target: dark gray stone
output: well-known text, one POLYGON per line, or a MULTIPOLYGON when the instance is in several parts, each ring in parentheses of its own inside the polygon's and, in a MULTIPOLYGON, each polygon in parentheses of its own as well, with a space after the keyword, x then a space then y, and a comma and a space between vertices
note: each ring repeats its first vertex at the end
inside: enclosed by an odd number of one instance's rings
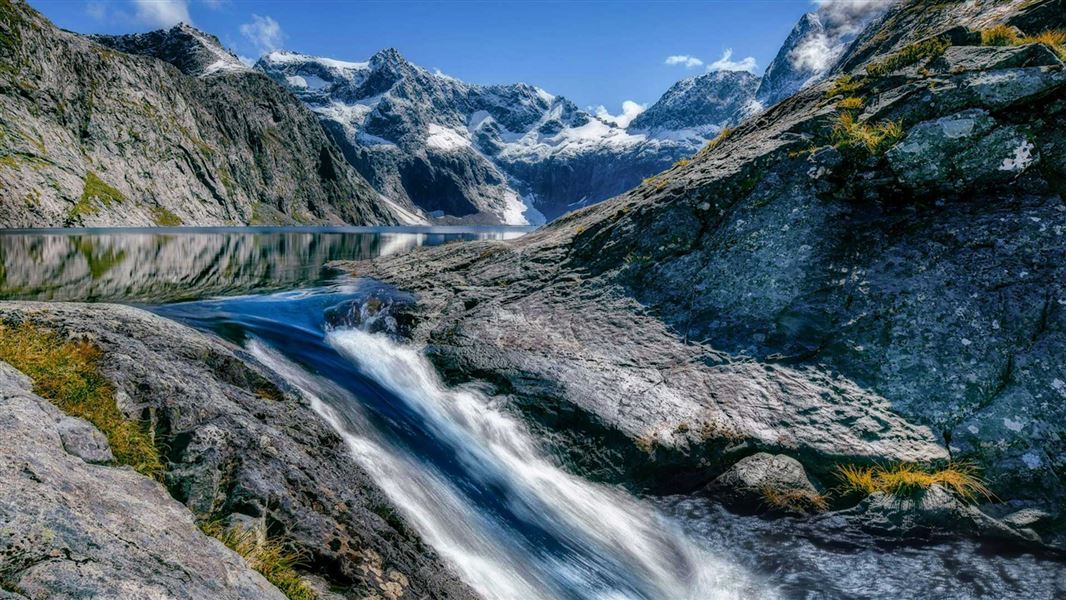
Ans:
POLYGON ((808 477, 802 464, 789 456, 758 453, 740 460, 712 482, 703 492, 733 508, 746 512, 796 512, 802 514, 818 509, 817 504, 821 496, 821 491, 808 477))

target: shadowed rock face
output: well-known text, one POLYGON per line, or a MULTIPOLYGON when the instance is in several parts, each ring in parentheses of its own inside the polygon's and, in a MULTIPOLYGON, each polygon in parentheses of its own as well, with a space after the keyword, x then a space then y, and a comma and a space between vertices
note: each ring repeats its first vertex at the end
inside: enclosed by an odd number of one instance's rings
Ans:
POLYGON ((404 521, 365 472, 354 463, 347 445, 312 409, 307 398, 272 379, 277 377, 226 343, 145 311, 116 305, 0 302, 0 320, 9 323, 28 321, 70 337, 91 339, 103 352, 102 373, 115 387, 118 406, 128 417, 148 420, 156 442, 164 451, 166 492, 160 485, 125 468, 89 465, 69 453, 90 446, 91 440, 67 444, 78 428, 47 402, 28 393, 28 382, 0 364, 0 418, 5 423, 0 468, 6 483, 0 493, 0 552, 17 554, 0 572, 0 583, 14 582, 33 596, 77 595, 73 590, 94 590, 101 595, 125 596, 132 590, 159 589, 162 596, 187 598, 262 598, 283 597, 229 552, 197 531, 192 519, 233 521, 285 541, 304 556, 310 573, 352 597, 472 599, 473 594, 404 521))
POLYGON ((0 224, 10 227, 104 225, 210 225, 264 223, 329 223, 392 224, 398 219, 350 166, 308 109, 267 78, 244 67, 214 39, 185 25, 152 34, 95 39, 59 30, 20 0, 4 0, 0 5, 4 45, 0 60, 0 184, 5 192, 0 207, 0 224), (141 57, 114 50, 109 46, 148 55, 141 57), (173 61, 184 73, 159 59, 173 61))
MULTIPOLYGON (((735 460, 758 450, 793 456, 817 477, 841 463, 856 461, 926 461, 951 458, 976 461, 1001 499, 1062 510, 1066 412, 1064 303, 1066 211, 1062 197, 1066 73, 1057 55, 1044 47, 987 48, 974 45, 978 35, 955 29, 950 48, 874 78, 864 66, 886 60, 908 45, 957 26, 986 27, 1044 7, 1041 2, 905 3, 871 26, 831 78, 848 72, 858 83, 855 119, 872 127, 892 120, 900 134, 877 152, 834 143, 831 129, 841 113, 828 81, 803 91, 739 128, 717 147, 620 197, 574 214, 513 243, 467 245, 354 265, 353 269, 419 292, 417 338, 427 340, 436 363, 455 380, 478 378, 492 382, 532 419, 576 470, 653 489, 689 489, 707 482, 735 460)), ((1054 531, 1044 531, 1045 542, 1062 543, 1054 531)))

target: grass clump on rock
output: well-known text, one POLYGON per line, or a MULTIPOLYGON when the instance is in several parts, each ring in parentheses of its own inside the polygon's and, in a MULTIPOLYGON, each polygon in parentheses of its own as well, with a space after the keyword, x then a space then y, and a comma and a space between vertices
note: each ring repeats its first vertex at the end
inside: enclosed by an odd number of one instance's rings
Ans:
POLYGON ((975 502, 979 497, 992 498, 992 493, 981 478, 976 475, 974 467, 963 463, 952 463, 940 469, 930 470, 914 464, 901 464, 886 466, 863 467, 851 465, 838 467, 837 474, 842 481, 844 492, 855 492, 867 495, 880 492, 899 497, 910 497, 921 493, 934 485, 938 485, 951 491, 966 501, 975 502))
POLYGON ((76 204, 69 210, 69 217, 73 218, 97 213, 98 208, 92 204, 93 199, 99 200, 104 206, 109 207, 115 203, 120 203, 126 200, 126 196, 121 192, 105 182, 90 170, 85 176, 83 182, 83 192, 76 204))
POLYGON ((117 406, 112 385, 100 372, 101 350, 87 342, 68 340, 55 333, 27 323, 14 326, 0 323, 0 358, 29 377, 33 382, 33 391, 38 395, 48 399, 67 414, 87 420, 97 427, 107 438, 116 463, 130 466, 138 472, 158 479, 163 471, 163 465, 152 438, 141 423, 127 418, 117 406))
POLYGON ((832 144, 842 151, 853 150, 861 150, 871 155, 880 155, 904 136, 904 132, 900 123, 893 121, 884 121, 877 123, 869 123, 858 120, 852 112, 844 112, 839 115, 833 127, 830 135, 832 144))
POLYGON ((1066 30, 1047 30, 1041 33, 1028 36, 1024 35, 1016 28, 1004 25, 999 25, 981 31, 981 44, 987 46, 1010 46, 1034 43, 1046 45, 1056 52, 1061 59, 1066 60, 1066 30))
POLYGON ((882 60, 867 66, 865 71, 872 76, 883 76, 914 64, 924 59, 940 56, 952 43, 943 37, 936 37, 909 45, 882 60))
POLYGON ((822 512, 828 510, 829 504, 826 497, 810 490, 796 489, 781 490, 765 485, 758 490, 767 508, 772 510, 802 514, 822 512))
POLYGON ((261 574, 291 600, 315 600, 317 595, 295 569, 302 561, 302 556, 298 553, 286 550, 283 544, 276 540, 268 539, 261 540, 255 532, 237 527, 225 527, 219 520, 199 524, 204 533, 217 539, 244 559, 248 565, 261 574))

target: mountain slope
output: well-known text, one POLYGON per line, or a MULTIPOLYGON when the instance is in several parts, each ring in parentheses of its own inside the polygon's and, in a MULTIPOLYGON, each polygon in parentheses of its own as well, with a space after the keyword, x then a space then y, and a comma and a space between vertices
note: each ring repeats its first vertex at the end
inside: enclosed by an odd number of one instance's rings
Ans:
POLYGON ((399 218, 346 162, 310 111, 267 78, 244 68, 211 37, 181 25, 169 31, 99 41, 59 30, 20 0, 0 1, 0 26, 4 48, 0 58, 0 181, 0 223, 9 226, 136 225, 287 223, 395 223, 399 218), (149 58, 117 51, 97 41, 126 50, 145 53, 149 58), (155 57, 172 60, 193 75, 188 75, 155 57))
MULTIPOLYGON (((896 6, 867 30, 828 81, 810 86, 745 123, 714 146, 618 198, 576 212, 515 242, 473 244, 352 265, 353 270, 418 292, 414 337, 428 342, 435 363, 455 381, 486 380, 543 431, 545 440, 579 472, 653 491, 697 490, 741 457, 759 451, 788 454, 830 482, 838 465, 909 462, 939 465, 950 458, 978 464, 997 498, 981 499, 995 516, 1029 506, 1047 514, 1017 536, 1065 546, 1066 386, 1065 243, 1066 69, 1056 50, 1038 43, 982 47, 979 30, 1008 22, 1032 36, 1057 23, 1031 17, 1059 0, 940 2, 911 1, 896 6)), ((937 529, 952 522, 927 515, 937 529)))

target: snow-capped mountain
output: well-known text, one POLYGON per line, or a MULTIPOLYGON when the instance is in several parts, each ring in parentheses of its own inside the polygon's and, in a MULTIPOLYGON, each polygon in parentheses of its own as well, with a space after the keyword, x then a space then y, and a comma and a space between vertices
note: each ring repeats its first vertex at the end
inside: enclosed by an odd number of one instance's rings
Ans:
POLYGON ((775 103, 825 75, 874 10, 820 11, 801 18, 762 79, 748 72, 713 71, 676 82, 656 103, 623 127, 613 118, 591 114, 567 99, 527 84, 475 85, 411 64, 394 49, 382 50, 365 62, 349 62, 283 51, 263 55, 255 67, 289 89, 315 111, 348 160, 381 193, 408 210, 449 222, 535 224, 626 191, 648 176, 695 152, 723 129, 775 103))
POLYGON ((724 127, 760 110, 762 106, 754 101, 756 91, 760 83, 760 78, 746 71, 715 71, 682 80, 676 83, 654 104, 628 124, 631 131, 649 131, 660 135, 696 137, 702 138, 713 137, 724 127))
POLYGON ((756 94, 757 101, 762 105, 768 107, 792 95, 802 88, 820 80, 828 74, 861 31, 874 19, 882 14, 896 0, 885 0, 881 2, 862 2, 825 4, 817 11, 804 14, 791 31, 777 54, 764 73, 756 94))
POLYGON ((625 191, 647 176, 692 153, 703 140, 679 139, 664 132, 634 133, 584 111, 570 101, 528 84, 478 86, 410 64, 395 50, 387 48, 364 62, 346 62, 282 51, 269 53, 255 67, 284 85, 315 110, 341 146, 347 158, 382 194, 445 220, 517 224, 536 223, 625 191))

